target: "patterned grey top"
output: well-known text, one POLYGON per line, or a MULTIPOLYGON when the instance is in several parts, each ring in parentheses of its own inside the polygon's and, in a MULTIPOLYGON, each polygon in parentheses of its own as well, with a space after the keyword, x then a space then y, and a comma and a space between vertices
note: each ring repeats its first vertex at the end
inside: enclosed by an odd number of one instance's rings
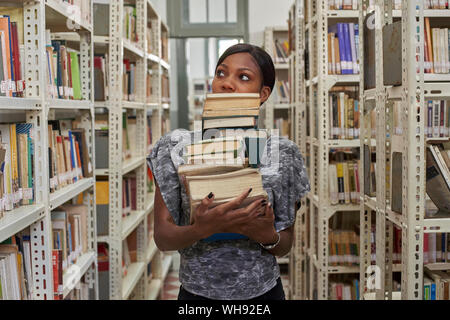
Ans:
MULTIPOLYGON (((184 289, 192 293, 212 299, 228 300, 235 299, 241 300, 254 298, 265 293, 274 287, 280 274, 279 267, 275 257, 254 241, 249 239, 239 239, 210 242, 199 241, 186 249, 179 250, 181 257, 179 275, 180 281, 184 289)), ((292 141, 278 136, 270 136, 267 140, 266 148, 259 167, 263 181, 263 186, 268 194, 269 200, 273 205, 275 218, 275 230, 280 231, 293 225, 296 217, 295 203, 310 190, 310 186, 303 160, 298 148, 292 141)), ((182 153, 182 147, 189 143, 194 139, 201 139, 201 132, 191 132, 184 130, 175 130, 162 137, 155 145, 147 160, 160 189, 162 197, 176 224, 180 226, 189 224, 190 210, 188 197, 184 186, 177 173, 178 165, 183 164, 182 153)))

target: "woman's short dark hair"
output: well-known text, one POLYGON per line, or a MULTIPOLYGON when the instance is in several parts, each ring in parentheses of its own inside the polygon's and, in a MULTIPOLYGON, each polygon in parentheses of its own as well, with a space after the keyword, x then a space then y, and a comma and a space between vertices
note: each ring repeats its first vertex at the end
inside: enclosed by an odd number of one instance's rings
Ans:
POLYGON ((254 59, 260 68, 263 79, 263 85, 269 87, 272 92, 275 82, 275 68, 271 56, 265 51, 259 47, 249 44, 241 43, 232 46, 227 49, 222 55, 219 59, 215 69, 229 56, 233 54, 240 53, 249 53, 254 59))

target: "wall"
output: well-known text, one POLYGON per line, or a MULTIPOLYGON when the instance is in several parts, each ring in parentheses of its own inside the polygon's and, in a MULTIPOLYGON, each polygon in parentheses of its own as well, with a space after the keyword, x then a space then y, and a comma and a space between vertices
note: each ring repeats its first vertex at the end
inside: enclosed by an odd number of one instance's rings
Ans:
POLYGON ((255 45, 262 46, 264 42, 264 30, 266 26, 287 26, 287 22, 289 15, 289 11, 294 2, 293 0, 248 0, 249 12, 249 18, 248 22, 249 30, 249 42, 255 45))

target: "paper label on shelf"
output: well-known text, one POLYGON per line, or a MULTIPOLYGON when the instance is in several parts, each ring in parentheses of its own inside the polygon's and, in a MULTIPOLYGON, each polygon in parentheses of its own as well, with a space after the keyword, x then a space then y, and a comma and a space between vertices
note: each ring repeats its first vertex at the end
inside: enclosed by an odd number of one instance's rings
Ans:
POLYGON ((17 91, 19 92, 23 92, 25 87, 24 82, 23 80, 18 80, 16 83, 17 87, 17 91))
POLYGON ((54 177, 50 179, 50 184, 51 188, 54 188, 58 186, 58 176, 54 176, 54 177))
POLYGON ((59 184, 62 184, 65 180, 64 174, 58 174, 57 178, 58 177, 59 184))
POLYGON ((64 95, 64 90, 62 86, 60 86, 58 87, 59 93, 59 95, 62 96, 64 95))
POLYGON ((22 189, 23 195, 23 200, 32 200, 33 195, 32 188, 24 188, 22 189))
POLYGON ((10 89, 9 90, 13 91, 11 92, 16 92, 16 85, 15 81, 10 81, 9 86, 10 89))
POLYGON ((2 83, 1 84, 0 89, 1 93, 6 93, 7 91, 7 82, 8 81, 4 80, 0 82, 2 83))
POLYGON ((3 211, 4 209, 4 202, 3 198, 0 198, 0 211, 3 211))
POLYGON ((92 171, 92 165, 90 161, 88 164, 88 172, 91 173, 92 171))
POLYGON ((15 192, 14 191, 13 198, 14 204, 19 202, 22 198, 21 196, 21 192, 19 192, 19 190, 15 192))

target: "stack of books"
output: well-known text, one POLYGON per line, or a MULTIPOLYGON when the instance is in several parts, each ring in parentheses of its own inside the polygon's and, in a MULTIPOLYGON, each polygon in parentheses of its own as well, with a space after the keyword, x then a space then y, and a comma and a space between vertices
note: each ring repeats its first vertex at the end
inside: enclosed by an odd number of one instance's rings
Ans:
MULTIPOLYGON (((255 130, 259 109, 260 99, 258 94, 207 94, 203 114, 204 129, 211 129, 228 130, 221 132, 222 136, 211 139, 205 139, 186 146, 183 151, 183 164, 179 166, 178 173, 185 186, 190 202, 191 213, 190 222, 194 224, 196 208, 209 193, 214 193, 214 201, 210 208, 227 202, 235 198, 244 192, 252 189, 248 197, 242 202, 241 207, 245 207, 252 202, 262 198, 267 199, 267 194, 263 187, 261 175, 257 167, 266 143, 267 133, 263 130, 255 130), (241 129, 235 131, 226 129, 241 129)), ((203 240, 208 241, 238 239, 247 238, 241 234, 220 233, 203 240)))
POLYGON ((260 96, 256 93, 232 93, 230 94, 208 94, 207 93, 202 116, 203 120, 203 130, 214 129, 218 129, 222 134, 227 129, 256 129, 259 114, 260 102, 260 96))
POLYGON ((448 28, 431 28, 428 16, 425 20, 425 29, 424 36, 425 34, 424 49, 424 72, 427 73, 444 74, 448 74, 450 70, 449 55, 449 37, 450 33, 448 28))

